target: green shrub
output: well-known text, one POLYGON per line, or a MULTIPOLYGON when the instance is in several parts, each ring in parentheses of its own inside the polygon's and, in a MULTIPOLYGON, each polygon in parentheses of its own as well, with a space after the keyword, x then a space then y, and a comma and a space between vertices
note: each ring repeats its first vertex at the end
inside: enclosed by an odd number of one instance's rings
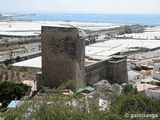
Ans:
POLYGON ((13 63, 13 60, 11 59, 6 59, 4 62, 4 63, 7 67, 8 65, 13 63))
POLYGON ((16 83, 8 81, 3 81, 5 82, 1 82, 0 85, 0 102, 4 104, 2 105, 5 106, 9 103, 12 102, 10 101, 16 99, 18 100, 22 98, 22 97, 26 95, 27 92, 29 92, 30 87, 22 83, 16 83))
POLYGON ((20 62, 21 59, 20 56, 17 56, 15 59, 16 62, 20 62))
POLYGON ((132 33, 132 31, 131 27, 126 27, 124 30, 125 33, 128 34, 132 33))

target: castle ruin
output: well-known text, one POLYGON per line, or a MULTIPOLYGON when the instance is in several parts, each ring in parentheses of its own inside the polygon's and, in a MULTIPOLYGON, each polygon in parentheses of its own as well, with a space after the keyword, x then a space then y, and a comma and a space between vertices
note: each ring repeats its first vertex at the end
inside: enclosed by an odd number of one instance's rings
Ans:
POLYGON ((124 83, 128 83, 127 65, 127 61, 126 57, 122 56, 115 56, 109 59, 98 61, 91 64, 89 64, 85 66, 85 45, 84 40, 79 39, 79 34, 77 28, 69 27, 61 27, 43 26, 42 29, 42 76, 39 74, 37 77, 38 88, 40 89, 40 86, 48 87, 50 88, 54 88, 58 87, 64 83, 71 81, 74 81, 74 85, 70 88, 74 91, 78 90, 78 89, 86 86, 87 83, 87 85, 91 85, 103 79, 106 79, 112 82, 115 82, 120 84, 124 83))
POLYGON ((61 85, 65 82, 73 81, 75 85, 70 88, 75 91, 82 87, 85 87, 85 76, 84 71, 85 67, 84 64, 85 44, 83 40, 79 39, 79 33, 77 29, 72 27, 59 27, 43 26, 42 29, 42 85, 46 87, 52 88, 57 87, 61 85))

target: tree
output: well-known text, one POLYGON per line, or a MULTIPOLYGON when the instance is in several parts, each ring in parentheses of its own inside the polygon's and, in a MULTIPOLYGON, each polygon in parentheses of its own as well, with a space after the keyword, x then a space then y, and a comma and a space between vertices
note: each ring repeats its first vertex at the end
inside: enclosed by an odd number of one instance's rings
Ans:
POLYGON ((146 113, 151 114, 156 114, 160 113, 160 107, 156 107, 159 106, 160 106, 160 103, 154 100, 153 100, 144 94, 136 92, 137 91, 133 89, 131 85, 129 85, 125 87, 124 86, 123 93, 122 95, 117 95, 117 97, 115 97, 115 98, 111 103, 111 109, 110 107, 111 112, 113 112, 119 115, 120 116, 124 116, 125 113, 136 114, 146 113))
POLYGON ((128 34, 131 33, 132 33, 132 31, 131 27, 126 27, 124 30, 124 32, 128 34))
POLYGON ((16 119, 19 120, 27 119, 32 120, 66 120, 64 119, 71 120, 106 120, 104 119, 108 116, 106 111, 99 111, 99 109, 95 106, 90 106, 89 109, 90 112, 88 112, 88 106, 86 105, 86 101, 80 96, 79 95, 75 96, 65 96, 65 98, 60 94, 49 94, 37 100, 35 99, 33 99, 28 102, 26 101, 15 109, 10 110, 10 111, 5 114, 5 119, 10 120, 16 119), (25 116, 26 113, 29 116, 25 116), (69 101, 71 102, 66 102, 69 101))
POLYGON ((0 85, 0 102, 2 102, 3 106, 6 106, 9 102, 10 104, 11 100, 17 99, 18 100, 22 98, 24 96, 25 96, 28 91, 29 91, 30 87, 22 83, 16 83, 9 81, 3 81, 5 82, 1 82, 0 85))
POLYGON ((6 59, 4 62, 4 63, 7 67, 8 65, 13 63, 13 60, 11 59, 6 59))
POLYGON ((16 62, 20 62, 20 58, 21 60, 20 56, 17 56, 15 59, 16 62))
MULTIPOLYGON (((16 119, 19 120, 23 119, 36 120, 65 120, 63 119, 72 120, 130 120, 130 118, 126 118, 124 115, 125 113, 134 114, 141 114, 143 113, 156 114, 160 113, 160 103, 151 99, 145 95, 141 93, 135 93, 133 87, 129 85, 125 87, 123 91, 128 91, 127 93, 117 94, 116 93, 110 94, 114 99, 111 100, 111 104, 109 110, 104 111, 100 111, 98 106, 92 104, 94 103, 95 102, 90 102, 91 104, 86 104, 86 102, 82 95, 79 95, 64 97, 60 94, 51 94, 44 96, 41 98, 37 100, 38 99, 32 99, 28 102, 26 101, 15 109, 10 110, 10 111, 5 114, 5 119, 10 120, 16 119), (77 106, 73 106, 71 103, 77 104, 77 106), (69 101, 71 102, 66 102, 69 101)), ((145 120, 149 119, 151 118, 145 118, 145 120)))
POLYGON ((126 94, 132 93, 137 94, 138 93, 137 89, 134 89, 132 85, 126 85, 124 86, 123 87, 123 94, 128 95, 126 94))
POLYGON ((122 35, 126 33, 124 31, 120 31, 118 34, 118 35, 122 35))

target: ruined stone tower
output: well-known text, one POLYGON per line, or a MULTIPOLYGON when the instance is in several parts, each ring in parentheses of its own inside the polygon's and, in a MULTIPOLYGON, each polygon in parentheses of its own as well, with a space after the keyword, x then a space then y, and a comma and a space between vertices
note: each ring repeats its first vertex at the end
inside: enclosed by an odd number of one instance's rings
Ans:
POLYGON ((85 86, 85 76, 84 70, 85 68, 84 63, 85 45, 84 41, 79 38, 79 34, 77 29, 72 27, 57 27, 47 26, 43 26, 42 29, 42 56, 42 86, 51 88, 58 87, 64 83, 65 81, 65 83, 73 80, 74 84, 71 88, 74 92, 75 91, 80 88, 85 86))

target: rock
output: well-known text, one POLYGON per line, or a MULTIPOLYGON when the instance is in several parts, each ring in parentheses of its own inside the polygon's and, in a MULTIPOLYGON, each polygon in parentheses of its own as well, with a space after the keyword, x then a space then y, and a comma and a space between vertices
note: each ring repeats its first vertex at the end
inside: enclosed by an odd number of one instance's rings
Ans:
POLYGON ((110 89, 111 85, 107 80, 102 80, 98 82, 94 84, 93 83, 93 87, 97 90, 101 90, 108 91, 110 89))
POLYGON ((121 86, 123 86, 127 85, 127 83, 122 83, 121 86))
POLYGON ((121 94, 123 89, 122 86, 116 83, 114 84, 112 84, 109 90, 113 92, 116 92, 117 94, 121 94))
POLYGON ((101 91, 115 92, 117 92, 119 94, 123 93, 122 92, 122 88, 123 90, 122 86, 116 83, 115 84, 111 84, 106 80, 102 80, 94 84, 93 85, 93 86, 96 90, 101 91))

